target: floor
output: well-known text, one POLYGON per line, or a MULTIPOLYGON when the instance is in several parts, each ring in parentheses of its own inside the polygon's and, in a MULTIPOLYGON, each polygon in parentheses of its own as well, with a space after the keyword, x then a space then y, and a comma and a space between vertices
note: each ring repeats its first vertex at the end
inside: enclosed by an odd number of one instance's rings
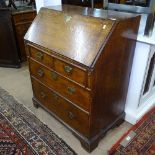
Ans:
MULTIPOLYGON (((1 87, 6 90, 12 95, 21 103, 22 103, 27 107, 42 121, 46 124, 60 137, 72 148, 80 155, 89 155, 81 146, 79 141, 74 137, 70 131, 61 124, 45 111, 41 108, 35 109, 37 108, 33 107, 32 100, 32 96, 33 96, 30 79, 28 68, 27 64, 23 64, 21 68, 19 69, 1 68, 0 66, 0 87, 1 87)), ((131 124, 124 122, 122 125, 116 128, 109 131, 106 135, 100 142, 98 146, 90 155, 107 155, 107 152, 116 141, 120 138, 122 134, 128 130, 131 126, 131 124)))

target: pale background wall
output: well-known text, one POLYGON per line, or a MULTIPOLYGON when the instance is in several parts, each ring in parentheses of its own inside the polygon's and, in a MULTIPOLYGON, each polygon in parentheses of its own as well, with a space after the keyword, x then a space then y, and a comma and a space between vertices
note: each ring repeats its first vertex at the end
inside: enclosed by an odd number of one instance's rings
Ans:
POLYGON ((36 1, 37 13, 39 11, 41 7, 48 6, 57 5, 61 5, 61 0, 34 0, 36 1))

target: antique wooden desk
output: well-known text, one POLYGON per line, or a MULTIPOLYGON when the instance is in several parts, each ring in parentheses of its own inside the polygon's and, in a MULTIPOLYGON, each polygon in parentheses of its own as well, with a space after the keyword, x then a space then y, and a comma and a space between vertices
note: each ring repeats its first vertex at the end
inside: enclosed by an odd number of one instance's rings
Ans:
POLYGON ((99 141, 108 130, 120 124, 124 119, 124 109, 128 87, 129 79, 135 47, 135 41, 128 38, 128 34, 137 34, 138 27, 140 18, 130 14, 122 14, 115 12, 109 12, 101 10, 93 10, 86 8, 65 5, 51 8, 42 8, 29 29, 25 37, 25 41, 34 96, 33 101, 36 107, 41 106, 49 112, 72 131, 76 137, 80 139, 82 145, 86 150, 90 152, 97 146, 99 141), (101 18, 95 18, 90 16, 95 16, 101 18))
POLYGON ((22 10, 18 11, 18 10, 12 12, 12 21, 15 32, 16 40, 17 38, 17 45, 19 52, 20 59, 22 62, 27 60, 26 57, 26 55, 24 43, 24 36, 26 33, 29 27, 36 16, 36 10, 30 9, 32 10, 22 10))

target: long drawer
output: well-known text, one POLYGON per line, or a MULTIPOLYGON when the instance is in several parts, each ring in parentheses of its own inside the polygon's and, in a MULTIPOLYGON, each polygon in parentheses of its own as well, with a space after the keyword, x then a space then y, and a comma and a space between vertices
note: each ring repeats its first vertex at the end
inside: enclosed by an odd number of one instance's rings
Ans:
POLYGON ((42 63, 48 67, 53 69, 57 71, 59 73, 70 79, 71 79, 84 86, 88 85, 87 84, 87 72, 79 68, 72 65, 61 60, 56 59, 58 58, 53 57, 46 52, 44 50, 44 52, 34 47, 30 46, 29 47, 29 51, 30 57, 31 57, 36 60, 42 63))
POLYGON ((89 132, 89 115, 86 113, 82 111, 64 99, 41 83, 32 77, 31 79, 32 81, 33 90, 35 98, 45 107, 55 114, 66 123, 73 128, 79 132, 86 136, 88 136, 89 132))
POLYGON ((29 59, 30 68, 31 74, 32 75, 48 86, 50 87, 61 94, 65 97, 79 106, 85 110, 89 112, 90 108, 90 103, 91 101, 90 96, 90 92, 87 90, 79 86, 74 83, 63 77, 53 70, 51 70, 42 65, 31 59, 29 59))

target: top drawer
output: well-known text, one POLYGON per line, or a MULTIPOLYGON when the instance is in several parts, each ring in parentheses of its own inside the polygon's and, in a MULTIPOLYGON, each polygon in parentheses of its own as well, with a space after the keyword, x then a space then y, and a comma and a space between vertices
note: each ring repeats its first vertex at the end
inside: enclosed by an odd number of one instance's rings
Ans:
POLYGON ((87 72, 84 70, 73 65, 58 59, 51 55, 38 49, 31 46, 29 46, 29 51, 30 57, 31 57, 36 60, 40 62, 50 68, 51 68, 59 73, 64 76, 72 80, 73 80, 82 85, 85 86, 87 85, 87 72))
POLYGON ((51 56, 47 54, 42 51, 38 50, 38 49, 31 46, 29 46, 29 53, 28 53, 30 57, 31 57, 39 62, 40 62, 50 68, 53 68, 54 64, 53 56, 52 58, 51 56))
POLYGON ((36 14, 35 10, 34 12, 27 12, 25 13, 26 12, 22 13, 13 14, 12 17, 13 15, 13 20, 15 24, 26 22, 28 22, 33 21, 36 15, 36 14))
POLYGON ((65 62, 61 60, 55 59, 54 64, 55 70, 60 73, 66 77, 67 77, 85 86, 86 86, 87 78, 86 73, 87 72, 83 70, 70 64, 65 62))

